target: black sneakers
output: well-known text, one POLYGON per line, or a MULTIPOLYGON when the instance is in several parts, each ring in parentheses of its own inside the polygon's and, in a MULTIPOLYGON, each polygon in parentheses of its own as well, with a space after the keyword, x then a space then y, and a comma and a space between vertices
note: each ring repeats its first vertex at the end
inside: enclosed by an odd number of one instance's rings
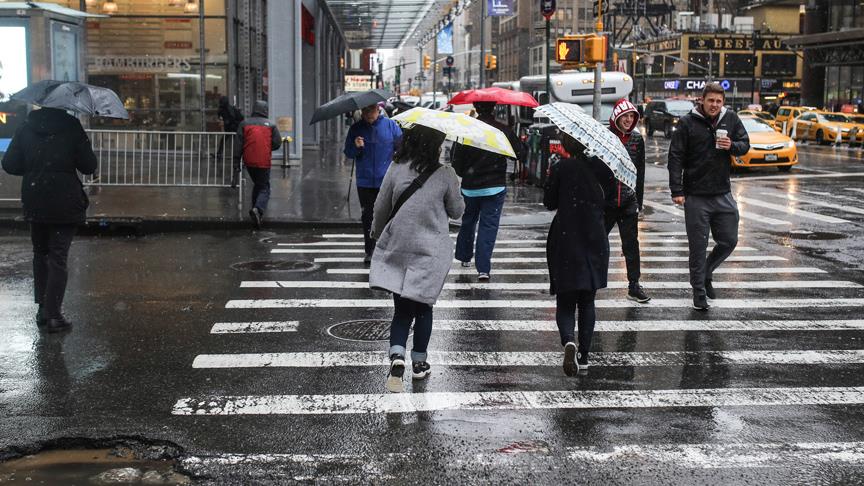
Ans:
POLYGON ((386 382, 386 386, 387 390, 393 393, 401 393, 403 390, 402 378, 405 370, 405 364, 404 357, 394 354, 390 356, 391 360, 390 368, 386 382))
POLYGON ((412 378, 416 380, 421 380, 426 378, 431 372, 431 366, 425 361, 413 361, 412 363, 413 373, 412 378))
POLYGON ((588 357, 587 352, 580 352, 576 354, 576 359, 578 367, 578 375, 587 375, 589 366, 588 361, 588 357))
POLYGON ((69 330, 72 328, 72 324, 62 317, 58 319, 46 319, 44 325, 39 329, 43 332, 48 333, 57 333, 69 330))
POLYGON ((366 254, 364 257, 363 263, 367 265, 370 264, 371 264, 372 259, 372 255, 370 254, 366 254))
POLYGON ((705 289, 707 298, 712 300, 716 299, 716 293, 713 287, 711 279, 706 279, 705 284, 705 289))
POLYGON ((261 211, 257 208, 253 208, 249 212, 250 218, 256 230, 257 229, 261 229, 262 225, 262 216, 261 211))
POLYGON ((710 307, 709 302, 708 304, 706 293, 702 292, 694 291, 693 300, 693 308, 697 310, 703 311, 707 311, 710 307))
POLYGON ((635 301, 639 303, 647 303, 652 299, 644 291, 641 285, 637 282, 630 282, 629 287, 627 298, 631 300, 635 301))
POLYGON ((572 342, 567 342, 564 347, 564 357, 563 366, 564 372, 566 376, 576 376, 578 369, 576 362, 577 346, 572 342))

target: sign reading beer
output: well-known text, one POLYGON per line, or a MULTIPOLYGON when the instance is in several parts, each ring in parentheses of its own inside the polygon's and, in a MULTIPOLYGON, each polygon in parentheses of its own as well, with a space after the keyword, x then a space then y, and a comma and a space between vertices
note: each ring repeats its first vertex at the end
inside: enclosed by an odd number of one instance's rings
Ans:
MULTIPOLYGON (((689 37, 688 46, 690 50, 712 50, 735 51, 753 51, 754 45, 752 36, 746 35, 694 35, 689 37)), ((783 46, 780 38, 775 36, 767 37, 756 37, 756 50, 765 51, 786 51, 783 46)))

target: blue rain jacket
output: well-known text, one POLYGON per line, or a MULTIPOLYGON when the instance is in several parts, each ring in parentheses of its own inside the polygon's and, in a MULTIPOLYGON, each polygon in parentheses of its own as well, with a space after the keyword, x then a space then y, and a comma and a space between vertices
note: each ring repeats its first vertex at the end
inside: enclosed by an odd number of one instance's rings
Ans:
POLYGON ((371 125, 362 119, 351 126, 347 135, 343 151, 345 156, 356 160, 357 186, 363 188, 380 188, 384 177, 392 161, 395 151, 401 142, 402 131, 397 123, 382 115, 371 125), (365 145, 364 149, 358 149, 353 142, 357 136, 363 137, 365 145))

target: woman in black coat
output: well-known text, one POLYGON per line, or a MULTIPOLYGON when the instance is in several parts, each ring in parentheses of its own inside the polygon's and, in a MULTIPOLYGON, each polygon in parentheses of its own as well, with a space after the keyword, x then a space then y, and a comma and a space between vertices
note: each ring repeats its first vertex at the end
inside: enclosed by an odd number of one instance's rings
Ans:
POLYGON ((596 318, 594 303, 596 290, 607 287, 609 256, 609 243, 604 221, 605 195, 611 190, 609 177, 610 171, 597 158, 587 158, 581 145, 568 135, 562 134, 562 145, 571 156, 552 166, 545 189, 544 204, 548 210, 558 210, 549 229, 547 241, 547 260, 550 276, 550 291, 557 299, 556 319, 564 351, 564 371, 569 377, 579 372, 587 372, 589 351, 596 318), (575 340, 577 306, 579 311, 578 320, 578 350, 575 340))
POLYGON ((67 256, 77 225, 84 222, 89 202, 77 173, 92 174, 98 165, 88 138, 78 119, 59 109, 45 108, 31 112, 12 140, 2 160, 3 170, 12 175, 22 176, 22 200, 25 219, 30 223, 33 248, 34 286, 35 302, 40 305, 36 318, 38 327, 45 332, 58 332, 69 328, 71 324, 63 317, 61 310, 67 279, 67 256))

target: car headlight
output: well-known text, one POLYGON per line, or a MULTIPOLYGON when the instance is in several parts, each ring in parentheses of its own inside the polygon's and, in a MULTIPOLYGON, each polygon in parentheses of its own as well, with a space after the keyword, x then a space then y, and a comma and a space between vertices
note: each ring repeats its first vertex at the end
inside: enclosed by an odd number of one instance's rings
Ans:
POLYGON ((788 148, 793 148, 795 147, 795 143, 793 140, 789 140, 791 141, 786 142, 785 147, 788 148))
POLYGON ((847 133, 851 130, 848 128, 843 128, 842 131, 843 133, 847 133))

